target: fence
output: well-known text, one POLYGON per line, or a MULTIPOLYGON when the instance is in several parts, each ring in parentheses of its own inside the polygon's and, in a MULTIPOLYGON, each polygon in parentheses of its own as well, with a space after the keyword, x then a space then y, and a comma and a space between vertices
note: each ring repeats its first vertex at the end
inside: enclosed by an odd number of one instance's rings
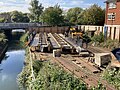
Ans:
POLYGON ((120 25, 112 25, 98 26, 84 25, 78 25, 78 29, 79 28, 85 31, 93 31, 96 33, 94 34, 99 34, 101 31, 107 38, 108 40, 108 38, 114 40, 119 40, 120 42, 120 25))
MULTIPOLYGON (((78 25, 78 29, 84 30, 85 31, 94 32, 94 34, 98 34, 98 36, 101 31, 106 37, 111 39, 114 40, 115 40, 115 39, 120 41, 120 26, 118 25, 112 25, 100 26, 86 25, 78 25)), ((68 26, 59 27, 55 26, 57 27, 30 27, 29 30, 33 31, 34 30, 38 32, 42 32, 53 33, 64 33, 67 29, 68 31, 68 26)))
POLYGON ((28 29, 31 31, 35 30, 36 32, 40 32, 53 33, 64 33, 67 29, 68 31, 68 26, 60 27, 56 27, 58 26, 54 27, 32 27, 28 29))

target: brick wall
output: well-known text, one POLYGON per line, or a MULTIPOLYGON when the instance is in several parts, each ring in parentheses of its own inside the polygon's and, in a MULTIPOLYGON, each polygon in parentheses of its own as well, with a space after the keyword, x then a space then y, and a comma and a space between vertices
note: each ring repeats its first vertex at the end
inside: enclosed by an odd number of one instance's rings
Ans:
POLYGON ((116 7, 117 8, 109 9, 108 5, 110 4, 108 3, 106 3, 106 9, 105 20, 105 24, 108 25, 120 25, 120 2, 117 2, 116 7), (108 20, 108 13, 115 13, 115 20, 108 20))

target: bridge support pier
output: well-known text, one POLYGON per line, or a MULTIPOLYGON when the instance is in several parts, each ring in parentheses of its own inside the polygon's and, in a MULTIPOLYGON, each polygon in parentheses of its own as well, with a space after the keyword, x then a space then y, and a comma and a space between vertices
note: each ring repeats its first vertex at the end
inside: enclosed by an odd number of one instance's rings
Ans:
POLYGON ((12 40, 12 29, 7 29, 9 30, 4 30, 4 34, 5 34, 7 39, 10 40, 12 40))

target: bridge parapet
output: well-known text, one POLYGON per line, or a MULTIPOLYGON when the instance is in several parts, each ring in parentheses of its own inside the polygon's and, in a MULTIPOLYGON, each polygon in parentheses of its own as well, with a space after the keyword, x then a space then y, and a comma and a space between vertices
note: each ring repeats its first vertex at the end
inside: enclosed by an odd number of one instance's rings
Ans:
POLYGON ((36 23, 0 23, 0 29, 21 29, 26 28, 33 27, 42 26, 40 24, 36 23))

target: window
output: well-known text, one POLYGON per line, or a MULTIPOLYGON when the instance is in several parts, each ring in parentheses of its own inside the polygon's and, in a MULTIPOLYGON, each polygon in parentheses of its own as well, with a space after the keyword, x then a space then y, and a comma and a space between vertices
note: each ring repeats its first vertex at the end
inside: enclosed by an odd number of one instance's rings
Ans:
POLYGON ((115 2, 111 2, 110 4, 109 2, 109 9, 116 8, 116 3, 115 2))
POLYGON ((115 13, 108 13, 108 20, 115 20, 115 13))

